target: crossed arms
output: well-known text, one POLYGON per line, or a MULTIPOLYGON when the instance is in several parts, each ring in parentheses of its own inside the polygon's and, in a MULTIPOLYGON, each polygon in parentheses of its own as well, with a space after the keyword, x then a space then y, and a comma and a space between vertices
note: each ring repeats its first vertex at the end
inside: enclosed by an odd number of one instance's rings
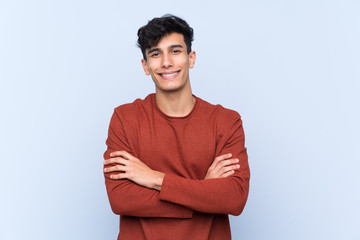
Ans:
POLYGON ((114 114, 109 127, 109 136, 107 141, 108 149, 104 155, 104 171, 107 190, 112 209, 116 214, 132 216, 147 217, 191 218, 193 211, 208 213, 228 214, 239 215, 245 205, 248 193, 250 175, 247 160, 246 148, 244 146, 244 136, 240 116, 235 120, 233 125, 229 131, 218 144, 217 155, 203 180, 193 180, 170 174, 166 174, 150 168, 133 154, 126 140, 121 124, 116 123, 121 120, 114 114))
MULTIPOLYGON (((126 179, 130 180, 139 185, 147 188, 154 189, 160 191, 163 181, 165 174, 161 172, 153 170, 140 160, 132 155, 125 151, 118 151, 110 153, 110 158, 104 161, 104 173, 113 173, 109 175, 111 179, 126 179)), ((210 166, 204 179, 224 178, 234 173, 236 169, 240 168, 239 159, 236 158, 232 159, 232 155, 233 154, 229 153, 216 157, 211 166, 210 166)))

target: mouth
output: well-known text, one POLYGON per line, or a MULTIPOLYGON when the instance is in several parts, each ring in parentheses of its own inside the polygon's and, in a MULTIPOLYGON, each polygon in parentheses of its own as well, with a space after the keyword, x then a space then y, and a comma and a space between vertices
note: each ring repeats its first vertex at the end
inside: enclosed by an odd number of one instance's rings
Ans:
POLYGON ((176 71, 168 72, 158 73, 158 75, 159 75, 164 79, 172 79, 177 77, 180 71, 180 70, 176 71))

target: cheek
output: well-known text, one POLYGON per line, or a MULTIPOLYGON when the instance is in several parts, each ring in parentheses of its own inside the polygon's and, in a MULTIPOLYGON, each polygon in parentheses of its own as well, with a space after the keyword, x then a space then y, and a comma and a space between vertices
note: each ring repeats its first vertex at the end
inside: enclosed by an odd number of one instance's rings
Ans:
POLYGON ((184 60, 186 61, 183 61, 182 65, 185 71, 186 70, 187 71, 190 67, 190 62, 188 60, 184 60))
POLYGON ((156 68, 156 64, 152 63, 149 63, 148 66, 148 71, 151 73, 155 72, 156 68))
POLYGON ((185 59, 183 63, 183 67, 184 66, 187 68, 191 67, 190 66, 190 60, 189 59, 185 59))

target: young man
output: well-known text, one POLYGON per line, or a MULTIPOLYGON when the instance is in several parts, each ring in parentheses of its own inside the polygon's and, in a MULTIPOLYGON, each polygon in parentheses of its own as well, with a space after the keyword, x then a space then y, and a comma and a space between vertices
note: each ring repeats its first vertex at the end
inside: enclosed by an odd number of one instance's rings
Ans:
POLYGON ((248 196, 250 175, 241 118, 237 112, 224 108, 220 105, 212 105, 192 94, 189 77, 189 69, 194 67, 196 53, 190 49, 193 38, 193 31, 185 21, 172 15, 153 19, 138 31, 138 44, 143 54, 142 65, 146 75, 150 75, 155 84, 156 93, 148 95, 144 100, 138 99, 131 103, 116 107, 110 123, 107 144, 108 148, 104 155, 104 170, 107 192, 113 212, 120 215, 120 232, 117 239, 195 239, 231 239, 228 214, 238 215, 242 212, 248 196))

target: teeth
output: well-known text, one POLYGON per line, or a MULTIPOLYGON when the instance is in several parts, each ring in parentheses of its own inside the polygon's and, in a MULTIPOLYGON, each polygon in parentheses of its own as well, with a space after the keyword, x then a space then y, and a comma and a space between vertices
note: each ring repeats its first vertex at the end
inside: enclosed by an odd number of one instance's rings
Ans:
POLYGON ((165 74, 160 74, 164 77, 171 77, 177 74, 177 72, 173 72, 175 73, 165 74))

